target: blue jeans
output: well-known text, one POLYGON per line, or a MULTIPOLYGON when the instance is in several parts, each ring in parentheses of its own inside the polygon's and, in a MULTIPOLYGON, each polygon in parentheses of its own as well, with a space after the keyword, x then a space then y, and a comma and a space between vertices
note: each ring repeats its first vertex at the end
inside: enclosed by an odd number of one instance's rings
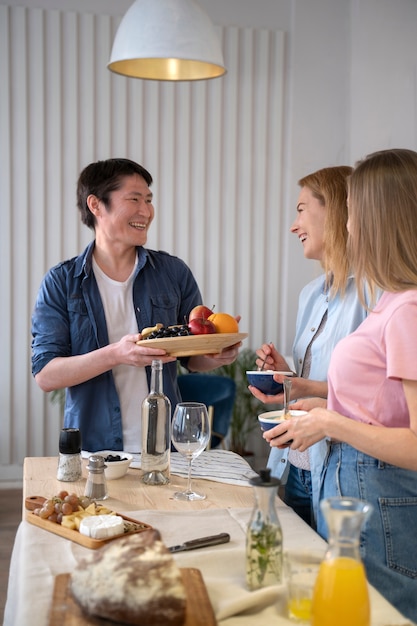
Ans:
POLYGON ((290 464, 290 467, 287 480, 285 487, 284 502, 289 506, 308 524, 314 529, 315 526, 312 503, 312 492, 311 471, 300 469, 290 464))
MULTIPOLYGON (((362 530, 360 541, 361 553, 369 582, 405 616, 415 622, 417 621, 417 544, 416 539, 417 517, 417 472, 403 469, 382 462, 358 451, 347 444, 337 444, 331 443, 329 447, 322 473, 320 499, 335 496, 355 497, 373 504, 373 510, 362 530)), ((321 510, 318 517, 318 532, 327 539, 327 527, 321 510)))

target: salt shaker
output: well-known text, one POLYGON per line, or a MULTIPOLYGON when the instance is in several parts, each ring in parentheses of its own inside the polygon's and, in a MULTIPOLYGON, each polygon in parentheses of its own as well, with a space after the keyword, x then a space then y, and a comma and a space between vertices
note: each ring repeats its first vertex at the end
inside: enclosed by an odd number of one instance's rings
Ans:
POLYGON ((93 455, 89 457, 89 464, 86 466, 89 473, 88 476, 85 489, 85 496, 91 500, 103 500, 108 498, 107 485, 104 471, 107 466, 105 465, 103 456, 98 455, 93 455))
POLYGON ((57 475, 57 480, 68 482, 73 482, 81 479, 82 475, 81 450, 81 437, 79 429, 73 428, 66 428, 61 430, 59 441, 59 457, 57 475))

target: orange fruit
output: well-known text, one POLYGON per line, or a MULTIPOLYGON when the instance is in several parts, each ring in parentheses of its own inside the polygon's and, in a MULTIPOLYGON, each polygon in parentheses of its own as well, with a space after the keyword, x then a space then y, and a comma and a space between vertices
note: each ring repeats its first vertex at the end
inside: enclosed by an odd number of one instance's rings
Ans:
POLYGON ((220 313, 214 313, 207 318, 213 323, 216 328, 217 333, 237 333, 239 330, 238 323, 234 317, 226 313, 220 313))

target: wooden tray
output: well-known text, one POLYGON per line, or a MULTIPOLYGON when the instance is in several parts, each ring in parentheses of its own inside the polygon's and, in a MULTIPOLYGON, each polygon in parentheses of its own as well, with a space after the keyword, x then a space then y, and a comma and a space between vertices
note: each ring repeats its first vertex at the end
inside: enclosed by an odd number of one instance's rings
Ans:
POLYGON ((140 529, 130 531, 130 532, 121 534, 102 540, 92 538, 82 534, 77 530, 73 530, 54 522, 41 518, 30 511, 26 511, 26 520, 30 523, 43 529, 63 537, 90 549, 96 549, 113 540, 119 538, 124 537, 130 534, 135 534, 151 528, 151 526, 135 519, 116 513, 126 521, 141 525, 140 529))
POLYGON ((150 339, 138 341, 137 345, 164 349, 169 356, 180 357, 209 354, 216 354, 220 352, 224 349, 238 343, 247 337, 249 333, 212 333, 214 334, 184 336, 156 339, 150 339))
MULTIPOLYGON (((70 574, 62 574, 55 577, 55 581, 52 605, 49 617, 49 626, 115 626, 115 622, 100 618, 87 616, 73 598, 70 588, 70 574)), ((218 626, 200 570, 192 568, 180 568, 187 595, 187 605, 186 618, 183 626, 218 626)))

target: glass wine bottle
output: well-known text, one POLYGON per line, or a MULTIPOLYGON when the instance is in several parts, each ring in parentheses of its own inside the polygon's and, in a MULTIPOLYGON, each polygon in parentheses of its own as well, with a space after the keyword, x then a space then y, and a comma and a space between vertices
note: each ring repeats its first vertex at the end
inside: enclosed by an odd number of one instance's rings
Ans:
POLYGON ((169 483, 170 467, 171 421, 171 403, 163 391, 163 380, 162 373, 163 365, 161 360, 152 360, 151 384, 149 393, 142 403, 142 440, 141 467, 144 473, 142 479, 145 484, 152 485, 163 485, 169 483))

